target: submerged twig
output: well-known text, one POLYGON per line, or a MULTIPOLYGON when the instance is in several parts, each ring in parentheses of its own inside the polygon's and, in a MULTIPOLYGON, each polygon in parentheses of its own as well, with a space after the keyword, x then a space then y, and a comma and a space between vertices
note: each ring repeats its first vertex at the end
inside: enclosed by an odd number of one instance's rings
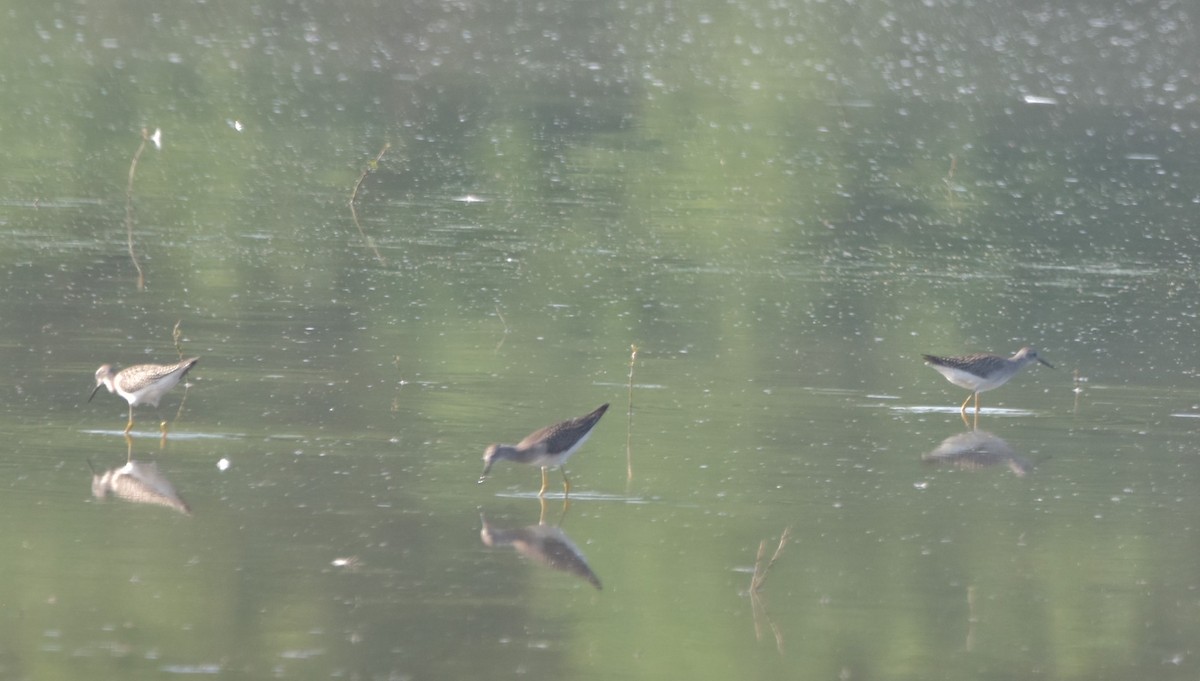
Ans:
POLYGON ((497 302, 495 306, 495 311, 504 328, 503 329, 502 336, 494 350, 494 353, 497 353, 504 343, 510 330, 497 302))
MULTIPOLYGON (((181 320, 178 319, 172 330, 172 337, 174 346, 177 351, 180 361, 183 361, 184 357, 181 341, 182 336, 181 327, 181 320)), ((176 415, 175 420, 177 423, 181 416, 186 403, 190 383, 185 378, 184 383, 183 394, 176 415)), ((161 426, 162 437, 160 447, 165 446, 167 432, 165 421, 161 426)))
POLYGON ((349 206, 353 221, 361 236, 372 250, 377 260, 382 264, 386 263, 372 238, 366 234, 357 216, 356 200, 362 185, 367 175, 378 167, 380 161, 390 147, 390 143, 385 143, 375 158, 363 170, 354 185, 349 202, 349 206))
POLYGON ((152 136, 146 128, 142 128, 140 143, 132 158, 129 170, 126 197, 126 212, 127 242, 129 255, 137 273, 137 290, 144 291, 145 283, 144 273, 136 257, 133 241, 133 208, 132 204, 133 186, 138 163, 148 141, 154 140, 157 146, 161 132, 157 129, 152 136))
POLYGON ((1083 392, 1083 385, 1081 385, 1087 381, 1087 378, 1082 376, 1078 368, 1073 370, 1073 393, 1074 397, 1073 410, 1073 414, 1078 414, 1079 408, 1080 398, 1083 392))
POLYGON ((778 653, 782 655, 784 652, 784 643, 782 633, 769 614, 759 592, 751 591, 749 595, 751 600, 755 634, 756 640, 761 641, 763 634, 763 621, 771 628, 778 653))
POLYGON ((762 640, 762 621, 766 622, 772 630, 778 653, 783 654, 783 638, 780 630, 771 619, 763 602, 760 591, 771 568, 779 558, 790 536, 792 529, 789 525, 782 533, 775 551, 769 560, 764 563, 766 553, 767 543, 765 539, 760 542, 755 563, 755 567, 750 586, 749 595, 753 610, 756 640, 762 640))
POLYGON ((975 624, 979 621, 975 609, 975 585, 968 585, 966 594, 967 598, 968 615, 967 622, 967 630, 965 642, 965 650, 971 653, 974 649, 975 629, 975 624))
POLYGON ((750 592, 752 593, 758 590, 761 585, 760 580, 767 543, 765 539, 759 541, 760 543, 756 556, 755 565, 750 587, 750 592))
POLYGON ((631 356, 629 366, 628 400, 627 415, 627 440, 626 444, 627 454, 627 482, 632 481, 633 477, 632 464, 631 434, 632 432, 632 418, 633 414, 632 410, 634 369, 639 347, 635 344, 631 344, 631 356))
POLYGON ((765 582, 770 569, 779 558, 789 538, 792 530, 790 525, 782 533, 775 551, 771 558, 764 567, 762 562, 765 552, 765 540, 761 541, 758 555, 756 560, 755 569, 750 588, 752 592, 759 591, 765 582))
MULTIPOLYGON (((954 180, 957 164, 957 157, 954 155, 950 155, 950 167, 944 180, 947 192, 947 199, 951 209, 957 210, 954 180)), ((961 215, 957 219, 961 224, 961 215)))
POLYGON ((183 361, 184 357, 181 344, 181 339, 182 335, 181 330, 181 320, 177 320, 177 321, 173 328, 172 333, 173 344, 178 353, 179 361, 183 361))

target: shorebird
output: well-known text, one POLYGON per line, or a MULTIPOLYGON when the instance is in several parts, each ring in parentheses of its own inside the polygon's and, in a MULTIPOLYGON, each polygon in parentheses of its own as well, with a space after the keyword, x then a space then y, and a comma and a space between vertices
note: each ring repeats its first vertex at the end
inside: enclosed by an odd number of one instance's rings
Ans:
POLYGON ((1027 365, 1037 362, 1053 369, 1052 365, 1040 357, 1035 349, 1026 345, 1010 358, 984 353, 952 357, 942 357, 931 355, 922 355, 927 362, 953 384, 972 391, 960 408, 960 412, 965 418, 965 410, 973 395, 975 401, 975 414, 979 413, 979 393, 997 388, 1008 381, 1027 365))
POLYGON ((589 414, 568 420, 537 430, 526 437, 516 445, 492 444, 486 450, 483 457, 485 467, 478 483, 483 482, 496 461, 509 460, 518 463, 541 466, 542 484, 538 497, 543 497, 548 486, 547 468, 559 467, 562 472, 564 483, 564 497, 569 494, 570 484, 563 465, 585 442, 596 424, 610 406, 606 403, 589 414))
POLYGON ((123 433, 128 434, 133 426, 133 407, 142 404, 157 407, 162 396, 177 384, 198 361, 197 357, 169 365, 144 364, 134 365, 115 372, 110 364, 103 365, 95 372, 96 386, 88 398, 89 403, 101 387, 107 387, 110 393, 116 393, 129 403, 129 420, 123 433))

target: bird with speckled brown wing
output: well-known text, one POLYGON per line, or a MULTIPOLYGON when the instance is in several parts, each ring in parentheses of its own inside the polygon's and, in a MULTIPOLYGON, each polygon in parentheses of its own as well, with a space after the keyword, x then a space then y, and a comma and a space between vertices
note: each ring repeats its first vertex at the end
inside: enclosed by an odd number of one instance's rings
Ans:
POLYGON ((983 353, 961 356, 943 357, 931 355, 922 355, 927 362, 953 384, 972 391, 960 408, 960 414, 965 415, 965 410, 973 395, 975 401, 975 414, 979 413, 979 393, 997 388, 1007 382, 1027 365, 1037 362, 1053 369, 1052 365, 1040 357, 1034 348, 1025 346, 1010 358, 993 354, 983 353))
POLYGON ((493 444, 486 449, 483 458, 486 466, 478 481, 483 483, 496 461, 506 460, 541 467, 542 484, 538 497, 544 496, 548 485, 547 468, 558 467, 562 471, 564 483, 564 497, 569 495, 570 483, 563 466, 568 458, 584 444, 594 427, 610 406, 606 403, 589 414, 557 423, 535 431, 515 445, 493 444))
POLYGON ((163 395, 174 387, 199 360, 197 356, 174 364, 161 365, 155 364, 142 364, 129 366, 116 373, 110 364, 103 365, 95 373, 96 386, 89 397, 89 403, 101 387, 106 387, 110 393, 115 393, 127 401, 129 405, 129 418, 124 432, 128 434, 133 426, 133 407, 142 404, 157 407, 163 395))

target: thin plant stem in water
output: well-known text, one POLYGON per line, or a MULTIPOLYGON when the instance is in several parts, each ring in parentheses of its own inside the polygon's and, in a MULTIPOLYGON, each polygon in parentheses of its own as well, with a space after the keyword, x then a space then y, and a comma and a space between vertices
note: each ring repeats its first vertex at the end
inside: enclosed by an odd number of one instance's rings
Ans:
POLYGON ((183 361, 184 355, 182 350, 181 339, 182 335, 181 328, 181 320, 178 319, 172 330, 172 337, 174 346, 178 354, 179 361, 183 361))
MULTIPOLYGON (((182 339, 181 320, 178 319, 172 330, 172 340, 181 362, 184 358, 181 340, 182 339)), ((183 385, 183 394, 175 418, 175 422, 179 421, 186 403, 190 383, 185 379, 183 385)), ((161 438, 160 445, 160 449, 165 448, 167 436, 167 422, 163 421, 160 425, 161 438)))
POLYGON ((749 591, 749 595, 752 605, 756 639, 761 640, 764 620, 770 627, 775 639, 777 651, 783 655, 783 640, 782 633, 770 617, 768 613, 760 592, 770 569, 779 558, 791 534, 792 529, 789 525, 783 532, 774 553, 769 561, 764 562, 767 546, 767 540, 760 541, 755 563, 755 567, 749 591))
POLYGON ((153 139, 157 145, 160 138, 160 131, 156 130, 154 134, 150 134, 147 128, 142 128, 140 143, 132 158, 129 170, 126 197, 126 211, 125 220, 127 231, 127 243, 129 255, 137 273, 137 289, 142 292, 145 287, 145 280, 144 273, 135 254, 133 238, 133 206, 132 201, 134 181, 139 160, 146 147, 147 142, 153 139))
POLYGON ((976 594, 974 585, 968 585, 966 593, 968 613, 967 624, 967 630, 965 642, 965 650, 971 653, 974 649, 975 631, 975 626, 978 621, 975 608, 976 600, 975 596, 976 594))
POLYGON ((354 185, 349 201, 349 206, 353 221, 363 239, 372 250, 380 264, 386 264, 373 239, 366 234, 358 218, 356 207, 356 201, 362 185, 368 174, 377 169, 381 160, 390 147, 390 142, 384 145, 373 160, 363 170, 354 185))
POLYGON ((510 331, 506 321, 502 313, 498 304, 495 304, 495 311, 498 318, 501 322, 503 326, 502 336, 495 349, 493 353, 497 353, 503 345, 510 331))
POLYGON ((1083 392, 1083 388, 1082 384, 1087 381, 1086 377, 1081 376, 1079 369, 1075 369, 1073 372, 1073 392, 1074 396, 1073 413, 1077 415, 1079 410, 1080 397, 1083 392))
POLYGON ((953 184, 957 163, 956 156, 952 155, 950 157, 950 167, 944 181, 947 188, 948 197, 952 202, 954 197, 953 184))
POLYGON ((634 372, 638 351, 638 346, 632 343, 629 367, 628 398, 627 419, 627 482, 631 482, 633 478, 632 461, 632 450, 631 443, 633 408, 633 390, 634 372))
POLYGON ((771 558, 764 566, 763 561, 765 553, 765 540, 761 541, 758 555, 756 561, 750 589, 754 592, 761 590, 771 567, 776 563, 789 539, 792 529, 790 525, 782 533, 775 551, 771 558))
MULTIPOLYGON (((957 165, 957 157, 951 154, 950 159, 950 167, 944 182, 946 186, 947 194, 947 199, 951 210, 957 211, 954 183, 954 178, 957 165)), ((961 224, 961 216, 958 216, 957 221, 961 224)))

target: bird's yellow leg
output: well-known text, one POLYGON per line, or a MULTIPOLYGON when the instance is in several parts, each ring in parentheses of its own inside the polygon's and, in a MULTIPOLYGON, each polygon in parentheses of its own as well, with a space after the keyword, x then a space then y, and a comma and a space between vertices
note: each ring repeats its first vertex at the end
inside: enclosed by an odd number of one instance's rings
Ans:
POLYGON ((563 476, 564 486, 564 501, 569 496, 569 492, 571 487, 570 483, 564 468, 560 468, 563 476))
POLYGON ((975 411, 976 417, 980 413, 979 392, 974 393, 975 401, 975 411))
POLYGON ((129 416, 127 424, 124 430, 124 434, 128 435, 132 429, 134 424, 132 406, 131 406, 129 410, 129 416))
POLYGON ((564 497, 562 509, 558 521, 558 525, 561 526, 563 520, 568 510, 570 505, 570 501, 569 497, 564 497))
POLYGON ((973 393, 972 395, 968 395, 966 399, 962 404, 960 408, 960 413, 965 414, 966 407, 970 402, 973 396, 977 397, 977 393, 973 393))
POLYGON ((538 525, 545 525, 544 520, 546 509, 546 501, 543 496, 539 496, 540 508, 539 518, 538 525))
POLYGON ((541 467, 542 480, 542 484, 541 488, 539 492, 539 498, 544 497, 545 492, 548 486, 547 471, 546 467, 541 467))

